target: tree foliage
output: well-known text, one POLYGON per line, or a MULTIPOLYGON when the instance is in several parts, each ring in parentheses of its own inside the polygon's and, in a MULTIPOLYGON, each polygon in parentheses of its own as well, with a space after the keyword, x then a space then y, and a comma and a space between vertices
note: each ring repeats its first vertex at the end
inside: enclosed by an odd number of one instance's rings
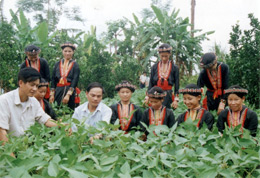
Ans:
POLYGON ((66 18, 73 21, 78 21, 82 22, 85 20, 80 17, 80 12, 79 7, 74 6, 74 7, 69 8, 65 5, 67 1, 68 0, 18 0, 16 5, 18 9, 23 11, 33 16, 34 19, 38 24, 44 22, 42 21, 46 21, 48 25, 50 31, 55 31, 60 20, 62 15, 65 15, 66 18))
POLYGON ((0 42, 0 54, 1 58, 0 63, 0 88, 2 88, 6 91, 8 91, 15 88, 16 87, 17 77, 17 73, 19 66, 21 62, 19 54, 17 54, 17 51, 19 51, 19 46, 17 41, 15 37, 15 30, 12 25, 9 24, 4 21, 3 21, 1 22, 0 23, 0 37, 1 35, 0 42))
POLYGON ((259 86, 260 80, 260 24, 259 19, 255 18, 253 14, 249 14, 248 16, 250 20, 251 29, 242 31, 240 28, 239 23, 232 27, 232 31, 230 34, 230 38, 229 43, 231 44, 230 55, 227 61, 228 66, 229 64, 230 72, 230 85, 238 84, 250 90, 247 96, 247 100, 251 103, 249 104, 254 104, 256 108, 260 108, 260 84, 259 86))

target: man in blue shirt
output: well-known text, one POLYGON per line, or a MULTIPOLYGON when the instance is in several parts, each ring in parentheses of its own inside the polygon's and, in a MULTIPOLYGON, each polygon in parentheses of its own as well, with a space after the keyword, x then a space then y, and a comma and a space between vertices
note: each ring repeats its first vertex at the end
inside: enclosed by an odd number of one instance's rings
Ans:
MULTIPOLYGON (((104 90, 101 84, 97 82, 92 82, 94 83, 89 84, 86 90, 86 96, 88 100, 88 101, 76 108, 74 113, 72 117, 80 121, 81 123, 84 119, 86 121, 84 122, 86 126, 92 126, 96 127, 96 124, 100 121, 105 121, 110 124, 110 120, 112 115, 112 111, 108 106, 101 102, 104 91, 104 90)), ((77 129, 75 125, 73 125, 72 128, 73 131, 76 131, 77 129)))

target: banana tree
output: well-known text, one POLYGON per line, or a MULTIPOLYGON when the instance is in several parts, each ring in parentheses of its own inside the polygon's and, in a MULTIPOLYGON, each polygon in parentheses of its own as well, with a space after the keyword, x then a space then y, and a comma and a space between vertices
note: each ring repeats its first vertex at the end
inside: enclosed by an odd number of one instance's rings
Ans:
MULTIPOLYGON (((205 40, 207 35, 208 35, 214 32, 209 32, 201 34, 192 38, 188 29, 190 26, 188 17, 184 19, 180 17, 178 17, 179 11, 174 9, 169 16, 167 10, 163 10, 153 5, 151 7, 155 16, 152 20, 143 19, 141 24, 135 15, 134 17, 136 24, 140 24, 137 28, 137 36, 135 43, 135 50, 139 52, 138 56, 141 61, 143 65, 148 65, 151 61, 152 58, 157 57, 157 49, 160 43, 169 43, 173 48, 173 56, 175 63, 179 66, 181 74, 184 74, 185 69, 189 69, 189 75, 191 75, 192 71, 193 62, 197 61, 197 60, 201 54, 202 48, 200 44, 202 40, 205 40)), ((199 32, 199 30, 194 30, 193 33, 199 32)))
POLYGON ((56 31, 50 34, 48 31, 48 24, 44 21, 38 25, 32 28, 29 21, 25 16, 22 10, 16 13, 14 13, 11 9, 10 11, 12 18, 11 23, 15 23, 14 24, 16 28, 17 29, 14 37, 16 40, 17 46, 19 46, 19 53, 21 57, 21 60, 24 56, 24 50, 25 46, 32 43, 41 47, 43 52, 45 50, 44 49, 48 47, 51 42, 56 36, 56 35, 60 32, 56 31))

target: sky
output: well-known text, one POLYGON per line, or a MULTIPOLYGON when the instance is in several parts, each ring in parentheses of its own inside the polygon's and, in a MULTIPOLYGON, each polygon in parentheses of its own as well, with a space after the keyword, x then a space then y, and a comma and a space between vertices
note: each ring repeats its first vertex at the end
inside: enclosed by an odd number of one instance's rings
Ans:
MULTIPOLYGON (((196 0, 195 13, 195 29, 200 29, 204 32, 211 31, 215 31, 215 33, 209 36, 209 40, 202 42, 203 52, 211 51, 215 43, 219 44, 224 51, 229 52, 229 46, 228 42, 232 28, 232 26, 238 23, 243 30, 250 29, 248 14, 253 13, 260 21, 260 0, 196 0)), ((92 25, 96 26, 98 35, 107 30, 106 22, 122 19, 124 17, 133 20, 133 13, 140 17, 140 13, 143 8, 149 8, 151 1, 149 0, 68 0, 67 6, 73 6, 78 5, 81 9, 82 17, 86 20, 84 24, 76 22, 71 22, 67 20, 61 20, 58 26, 60 28, 67 28, 76 27, 85 30, 86 32, 90 30, 90 26, 92 25)), ((171 10, 174 8, 180 10, 179 16, 183 18, 190 17, 191 4, 191 0, 172 0, 172 6, 171 10)), ((16 10, 15 4, 16 0, 5 0, 4 5, 4 15, 10 20, 9 9, 16 10)))

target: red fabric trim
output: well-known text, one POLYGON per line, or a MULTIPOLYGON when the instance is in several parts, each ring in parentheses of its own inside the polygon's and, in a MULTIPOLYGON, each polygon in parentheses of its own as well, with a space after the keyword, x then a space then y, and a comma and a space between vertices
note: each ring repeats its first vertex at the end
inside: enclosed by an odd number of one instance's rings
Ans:
POLYGON ((230 112, 228 112, 227 117, 227 121, 229 128, 231 127, 230 114, 230 112))
POLYGON ((160 62, 162 61, 158 62, 157 67, 157 73, 158 77, 157 86, 163 89, 164 90, 171 90, 172 88, 172 86, 168 84, 168 79, 170 75, 172 68, 172 63, 173 62, 169 61, 169 67, 168 72, 166 76, 162 77, 160 72, 161 64, 163 62, 160 62), (164 79, 163 84, 162 83, 162 78, 164 79))
POLYGON ((80 99, 79 95, 81 91, 80 90, 77 86, 75 90, 76 90, 76 93, 75 100, 74 100, 76 104, 80 103, 80 99))
POLYGON ((163 123, 165 119, 166 111, 166 107, 164 107, 162 113, 163 111, 163 117, 160 119, 162 119, 161 123, 163 126, 163 123))
POLYGON ((172 93, 172 101, 174 101, 175 97, 174 93, 173 95, 172 93))
POLYGON ((26 64, 26 67, 30 67, 30 65, 28 59, 25 60, 26 64))
POLYGON ((40 72, 41 65, 40 64, 40 59, 38 57, 38 72, 40 72))
MULTIPOLYGON (((248 109, 247 107, 242 113, 240 117, 241 121, 240 124, 241 122, 241 128, 240 129, 243 133, 244 124, 245 122, 248 109)), ((227 118, 228 126, 231 127, 231 113, 232 112, 228 111, 227 118)))
POLYGON ((152 110, 153 109, 149 108, 149 125, 151 125, 152 121, 151 122, 152 118, 151 120, 152 116, 152 110))
MULTIPOLYGON (((166 107, 163 107, 162 111, 161 109, 160 117, 158 122, 159 123, 155 125, 163 125, 164 119, 165 119, 166 111, 166 107)), ((151 108, 149 108, 149 125, 154 125, 155 123, 154 113, 153 112, 151 108)))
POLYGON ((184 122, 187 120, 189 113, 187 110, 184 117, 184 122))
POLYGON ((241 122, 241 130, 243 134, 244 122, 245 124, 245 122, 248 109, 247 107, 243 112, 241 118, 242 119, 241 122))
MULTIPOLYGON (((203 107, 199 112, 201 112, 199 118, 199 120, 197 124, 197 128, 199 128, 199 127, 202 117, 203 116, 205 111, 203 107)), ((199 113, 198 114, 199 116, 199 113)))
POLYGON ((208 110, 207 103, 207 97, 205 97, 202 102, 202 107, 207 110, 208 110))
POLYGON ((69 82, 69 85, 68 85, 67 78, 67 77, 71 70, 75 62, 74 61, 70 64, 68 65, 70 65, 69 68, 65 74, 63 72, 62 60, 60 60, 59 71, 60 69, 60 75, 61 77, 59 83, 56 85, 58 86, 58 84, 60 84, 63 86, 67 86, 71 85, 70 84, 69 82), (63 81, 63 83, 61 83, 61 78, 63 81))
MULTIPOLYGON (((28 57, 25 61, 26 65, 26 67, 31 67, 30 62, 29 64, 29 60, 28 57)), ((38 72, 40 72, 40 67, 41 67, 40 63, 40 59, 38 57, 37 61, 38 65, 38 70, 37 68, 38 72)))
POLYGON ((42 101, 41 99, 40 104, 44 111, 45 111, 45 105, 43 99, 42 101))
POLYGON ((72 84, 69 82, 64 83, 66 84, 62 84, 58 83, 57 86, 58 87, 70 86, 72 84))
POLYGON ((213 80, 214 80, 210 73, 211 72, 207 69, 206 68, 207 75, 213 88, 215 89, 213 90, 207 89, 210 91, 214 92, 213 96, 214 100, 216 98, 218 98, 218 96, 222 95, 222 78, 221 67, 221 63, 218 67, 217 80, 217 84, 215 85, 212 84, 214 83, 213 80))
POLYGON ((45 95, 44 98, 47 99, 50 97, 50 89, 51 88, 47 87, 47 90, 45 95))

